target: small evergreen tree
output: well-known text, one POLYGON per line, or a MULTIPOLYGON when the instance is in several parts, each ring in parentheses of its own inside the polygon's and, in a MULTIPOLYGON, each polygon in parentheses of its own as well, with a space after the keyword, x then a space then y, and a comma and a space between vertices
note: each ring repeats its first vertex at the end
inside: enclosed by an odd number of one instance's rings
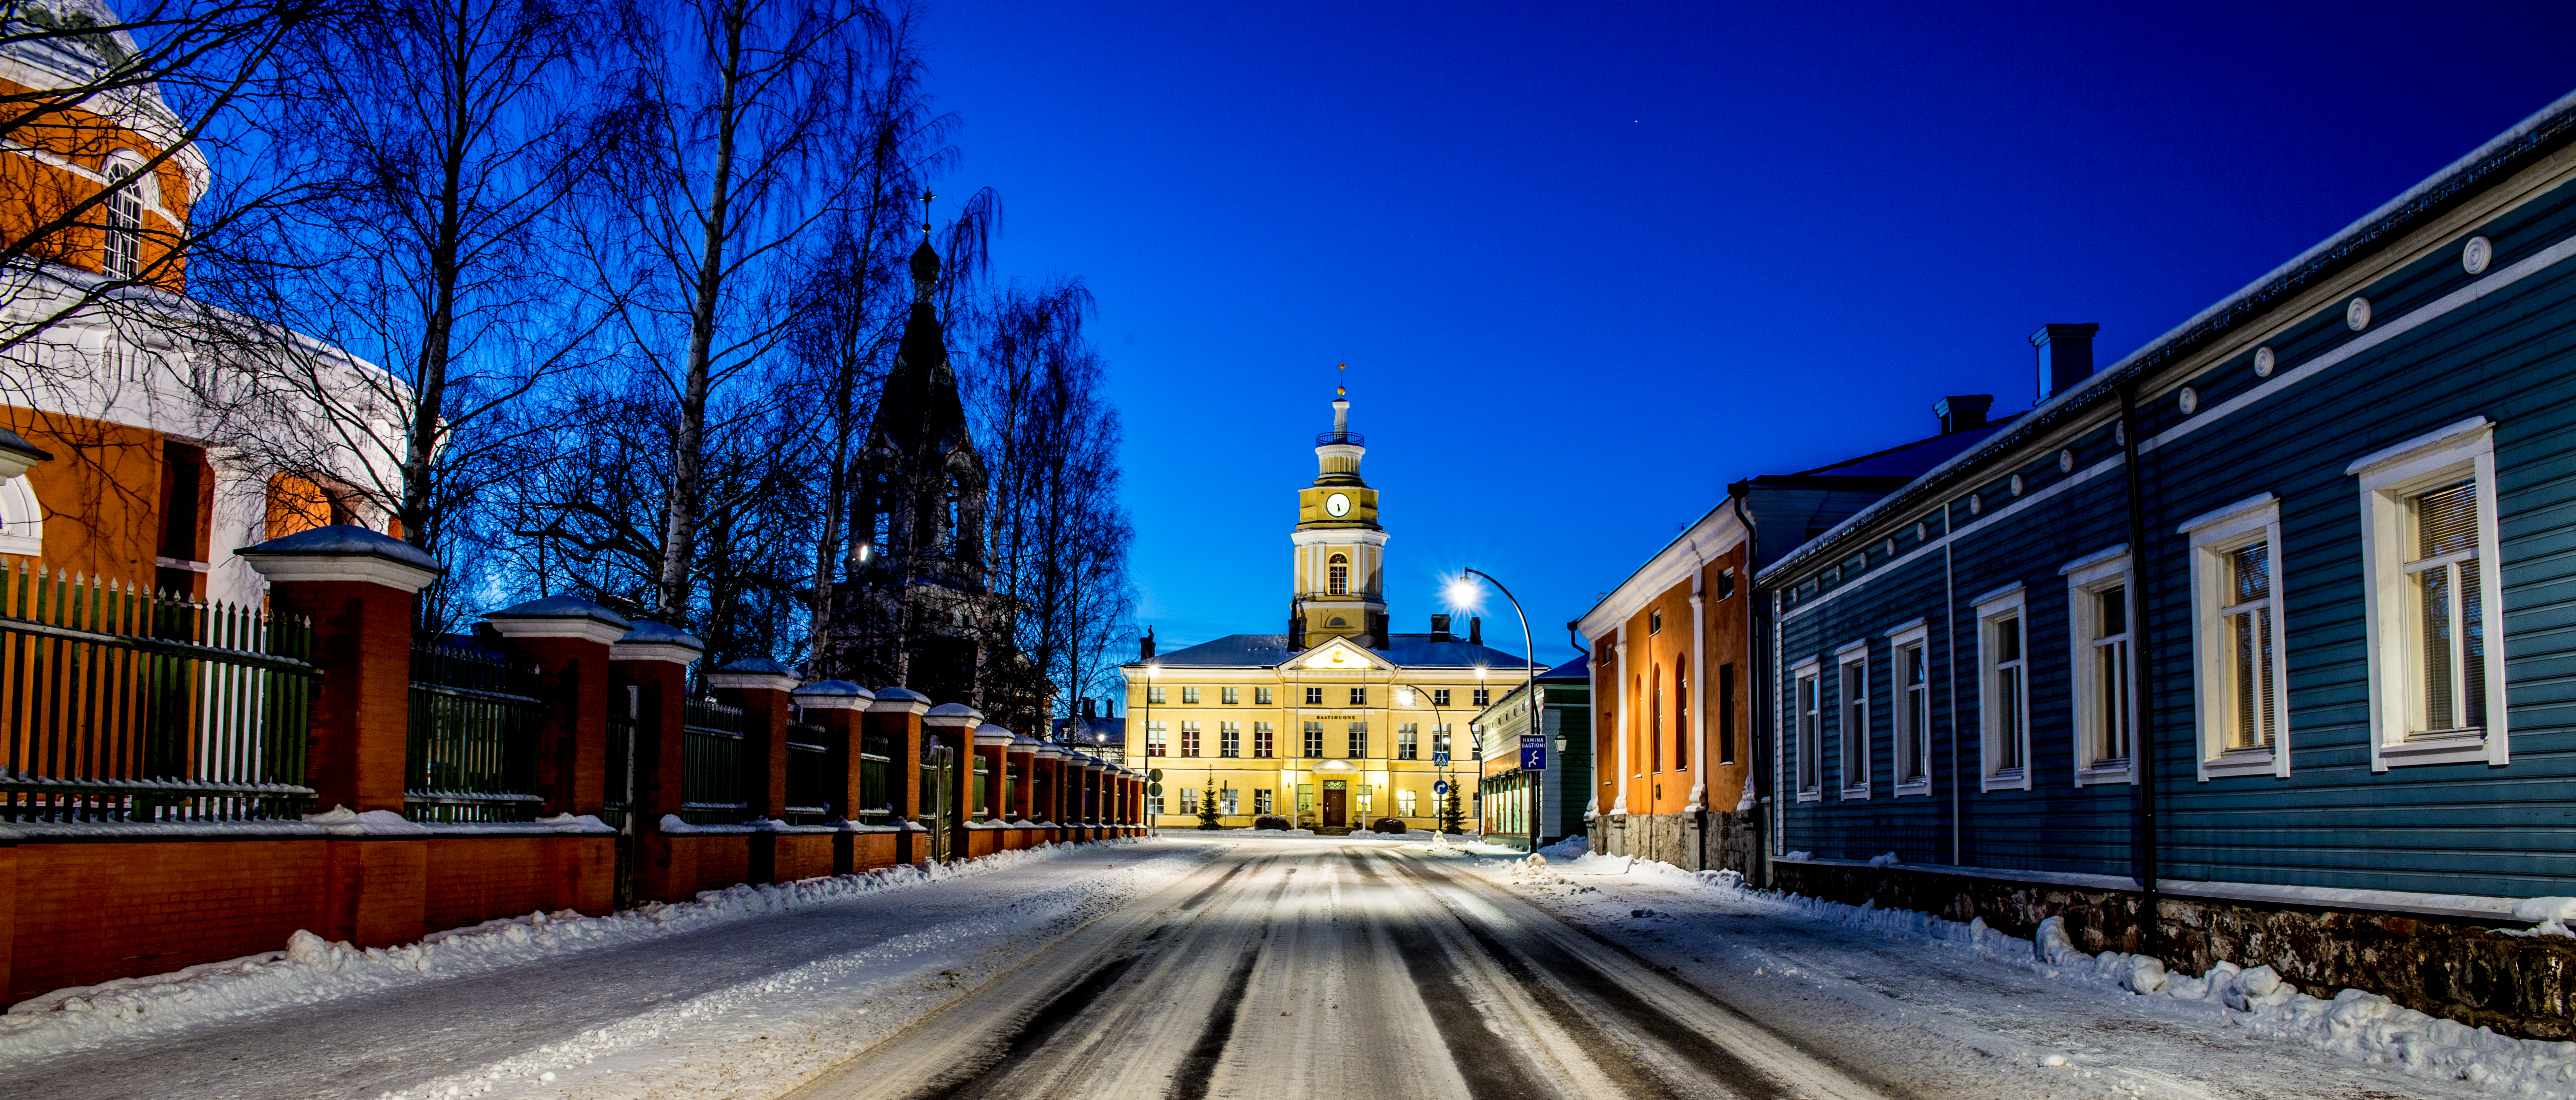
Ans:
POLYGON ((1453 785, 1446 797, 1446 801, 1441 814, 1442 831, 1449 834, 1462 834, 1465 819, 1460 792, 1457 786, 1453 785))
POLYGON ((1200 802, 1199 818, 1200 822, 1198 829, 1212 831, 1221 829, 1217 798, 1218 794, 1217 789, 1210 788, 1200 802))

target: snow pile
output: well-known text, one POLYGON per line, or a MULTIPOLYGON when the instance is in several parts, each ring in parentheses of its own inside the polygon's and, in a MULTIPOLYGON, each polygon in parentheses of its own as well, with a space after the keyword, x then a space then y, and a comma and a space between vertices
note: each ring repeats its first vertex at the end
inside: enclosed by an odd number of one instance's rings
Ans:
MULTIPOLYGON (((1923 941, 2050 978, 2132 995, 2203 1004, 2213 1022, 2244 1028, 2248 1033, 2402 1068, 2409 1073, 2470 1082, 2494 1091, 2536 1095, 2576 1095, 2576 1043, 2517 1039, 2405 1008, 2383 996, 2348 987, 2327 1000, 2301 993, 2268 965, 2247 969, 2223 960, 2199 976, 2177 975, 2154 956, 2107 951, 2090 956, 2073 945, 2061 917, 2047 918, 2027 941, 1990 928, 1980 917, 1964 924, 1917 911, 1848 904, 1745 888, 1734 871, 1690 872, 1662 863, 1637 862, 1632 870, 1658 878, 1685 879, 1725 894, 1729 902, 1896 938, 1923 941)), ((2563 920, 2576 918, 2576 899, 2533 899, 2518 916, 2567 933, 2563 920)), ((1585 854, 1562 869, 1599 874, 1627 871, 1617 859, 1585 854)), ((1509 879, 1527 880, 1537 868, 1487 866, 1509 879)))
MULTIPOLYGON (((622 944, 793 909, 1001 870, 1078 850, 1074 844, 1009 851, 953 864, 895 867, 775 885, 743 885, 699 893, 693 903, 650 903, 605 917, 586 917, 573 910, 493 920, 471 927, 432 933, 414 945, 362 949, 300 930, 290 936, 286 949, 199 965, 168 973, 58 990, 14 1004, 0 1019, 0 1061, 27 1058, 294 1004, 311 1004, 393 987, 518 965, 540 959, 622 944)), ((1092 843, 1133 844, 1132 838, 1092 843)))

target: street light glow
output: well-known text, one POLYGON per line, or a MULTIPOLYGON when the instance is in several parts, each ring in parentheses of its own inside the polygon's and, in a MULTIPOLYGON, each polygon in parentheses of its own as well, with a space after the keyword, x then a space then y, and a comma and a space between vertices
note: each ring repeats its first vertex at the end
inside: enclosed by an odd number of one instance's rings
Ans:
POLYGON ((1484 585, 1462 572, 1448 578, 1442 586, 1442 600, 1454 613, 1474 613, 1483 609, 1486 594, 1484 585))
POLYGON ((1410 707, 1415 705, 1415 690, 1409 686, 1396 689, 1396 700, 1399 706, 1410 707))

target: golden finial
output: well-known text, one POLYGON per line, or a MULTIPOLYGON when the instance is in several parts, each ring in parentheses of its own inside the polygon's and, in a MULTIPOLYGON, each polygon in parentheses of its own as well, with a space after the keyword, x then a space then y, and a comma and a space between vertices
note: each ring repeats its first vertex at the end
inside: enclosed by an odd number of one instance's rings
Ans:
POLYGON ((936 197, 935 193, 926 189, 921 200, 924 204, 924 219, 922 226, 925 241, 929 240, 933 230, 931 218, 931 204, 936 197))
MULTIPOLYGON (((1337 385, 1336 390, 1337 397, 1346 396, 1346 386, 1337 385)), ((1337 364, 1337 371, 1347 371, 1347 362, 1337 364)))

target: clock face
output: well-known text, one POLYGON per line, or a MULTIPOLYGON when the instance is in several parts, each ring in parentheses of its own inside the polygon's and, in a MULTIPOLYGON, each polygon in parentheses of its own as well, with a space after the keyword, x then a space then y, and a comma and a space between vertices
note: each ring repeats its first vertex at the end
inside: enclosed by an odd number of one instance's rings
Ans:
POLYGON ((1349 496, 1337 492, 1332 494, 1326 499, 1324 507, 1328 514, 1334 517, 1342 517, 1348 514, 1351 506, 1349 496))

